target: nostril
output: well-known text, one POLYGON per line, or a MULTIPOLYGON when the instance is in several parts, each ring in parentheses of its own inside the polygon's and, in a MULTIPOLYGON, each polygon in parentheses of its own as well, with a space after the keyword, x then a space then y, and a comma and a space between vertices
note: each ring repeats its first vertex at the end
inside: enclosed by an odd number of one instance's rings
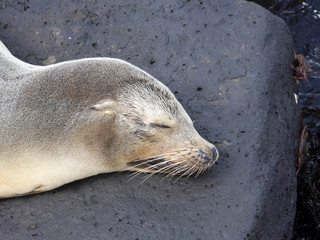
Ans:
MULTIPOLYGON (((198 152, 199 155, 198 155, 205 163, 209 163, 209 162, 213 163, 218 159, 219 155, 217 148, 213 145, 210 146, 211 154, 209 152, 204 152, 203 150, 199 149, 198 152)), ((208 151, 210 149, 206 150, 208 151)))
POLYGON ((212 147, 210 149, 212 153, 212 158, 215 162, 218 158, 219 156, 219 153, 216 147, 212 145, 212 147))
POLYGON ((208 156, 209 155, 200 149, 198 151, 199 156, 202 160, 206 162, 210 162, 212 159, 208 156))

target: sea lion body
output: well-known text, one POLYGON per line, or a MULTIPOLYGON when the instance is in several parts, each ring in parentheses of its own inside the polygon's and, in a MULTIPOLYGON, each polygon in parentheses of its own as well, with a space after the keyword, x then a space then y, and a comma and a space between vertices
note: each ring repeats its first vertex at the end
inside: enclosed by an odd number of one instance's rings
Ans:
POLYGON ((218 152, 214 146, 199 136, 194 128, 191 120, 180 104, 166 86, 142 70, 122 60, 107 58, 92 58, 69 61, 47 66, 35 66, 21 61, 14 57, 0 41, 0 105, 1 109, 0 118, 0 198, 18 196, 50 190, 72 181, 101 173, 130 170, 155 173, 159 172, 175 175, 188 175, 202 171, 211 166, 218 159, 218 152))

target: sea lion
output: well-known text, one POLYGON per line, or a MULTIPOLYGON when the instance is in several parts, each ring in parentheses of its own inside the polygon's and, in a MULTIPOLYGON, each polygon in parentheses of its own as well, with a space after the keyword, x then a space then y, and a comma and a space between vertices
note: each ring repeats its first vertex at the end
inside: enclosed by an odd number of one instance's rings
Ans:
POLYGON ((193 122, 168 88, 146 72, 122 60, 109 58, 92 58, 68 61, 46 66, 37 66, 26 63, 14 57, 0 41, 0 105, 1 109, 0 118, 1 129, 0 134, 0 198, 13 197, 47 191, 73 181, 97 174, 125 170, 185 176, 201 173, 212 165, 218 158, 218 152, 215 146, 202 138, 193 127, 193 122))

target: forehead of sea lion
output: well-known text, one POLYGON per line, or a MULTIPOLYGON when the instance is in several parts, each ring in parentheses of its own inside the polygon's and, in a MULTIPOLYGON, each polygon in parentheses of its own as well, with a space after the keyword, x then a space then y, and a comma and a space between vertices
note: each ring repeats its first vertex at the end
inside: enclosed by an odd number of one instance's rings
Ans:
POLYGON ((192 126, 192 122, 190 118, 185 111, 181 105, 167 87, 158 81, 150 77, 147 79, 140 79, 133 83, 129 82, 122 87, 121 92, 118 96, 119 99, 125 107, 131 110, 140 114, 144 118, 146 122, 151 123, 156 123, 159 125, 168 125, 172 126, 179 123, 182 124, 187 124, 192 126), (163 122, 159 122, 162 118, 163 122))

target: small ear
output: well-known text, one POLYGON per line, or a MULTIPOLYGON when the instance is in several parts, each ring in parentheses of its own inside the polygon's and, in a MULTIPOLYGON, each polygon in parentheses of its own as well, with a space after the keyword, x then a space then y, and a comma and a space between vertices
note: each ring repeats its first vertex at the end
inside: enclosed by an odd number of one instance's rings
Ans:
POLYGON ((111 100, 104 100, 90 107, 90 110, 97 111, 103 113, 107 113, 107 114, 115 112, 116 106, 116 105, 115 101, 111 100))

